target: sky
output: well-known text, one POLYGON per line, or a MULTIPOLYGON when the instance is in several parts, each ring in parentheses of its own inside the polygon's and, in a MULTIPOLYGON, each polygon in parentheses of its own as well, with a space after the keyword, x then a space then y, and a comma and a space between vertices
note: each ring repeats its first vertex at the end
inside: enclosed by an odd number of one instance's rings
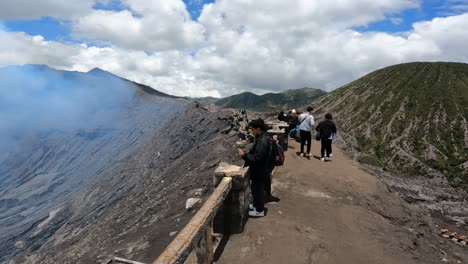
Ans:
POLYGON ((56 69, 86 72, 97 67, 172 95, 196 97, 212 96, 221 97, 248 91, 260 94, 304 87, 310 87, 331 91, 377 69, 400 63, 419 61, 447 61, 468 63, 468 0, 288 0, 82 0, 78 1, 56 0, 0 0, 0 66, 31 64, 44 64, 56 69))

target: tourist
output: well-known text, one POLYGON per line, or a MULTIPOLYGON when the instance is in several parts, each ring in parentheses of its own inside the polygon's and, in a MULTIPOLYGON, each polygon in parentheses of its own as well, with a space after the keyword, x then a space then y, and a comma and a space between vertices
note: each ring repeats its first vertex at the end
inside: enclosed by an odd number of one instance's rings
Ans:
POLYGON ((264 195, 265 187, 265 182, 271 171, 270 148, 271 150, 271 139, 267 133, 267 127, 262 119, 256 119, 249 122, 249 127, 255 137, 255 142, 250 150, 246 153, 241 149, 237 149, 237 153, 245 162, 245 166, 249 166, 250 170, 251 184, 251 191, 253 199, 253 203, 249 209, 249 216, 256 217, 261 217, 265 216, 264 207, 265 199, 264 195))
POLYGON ((334 124, 332 115, 330 113, 326 113, 328 114, 325 114, 325 120, 319 123, 317 127, 316 126, 316 130, 319 134, 321 142, 321 161, 329 161, 332 156, 332 141, 337 132, 336 125, 334 124))
POLYGON ((298 120, 297 113, 295 109, 292 109, 288 114, 286 117, 285 121, 289 124, 289 130, 287 131, 291 131, 294 130, 299 122, 298 120))
POLYGON ((314 122, 314 118, 312 115, 313 108, 311 106, 307 106, 306 112, 302 113, 299 117, 300 127, 299 126, 300 132, 301 145, 300 150, 300 156, 302 157, 307 156, 305 157, 310 157, 311 155, 311 133, 313 130, 314 122), (307 151, 305 154, 304 149, 304 145, 307 145, 307 151))
POLYGON ((286 120, 286 116, 284 112, 285 111, 280 111, 280 112, 277 117, 278 120, 282 122, 286 120))

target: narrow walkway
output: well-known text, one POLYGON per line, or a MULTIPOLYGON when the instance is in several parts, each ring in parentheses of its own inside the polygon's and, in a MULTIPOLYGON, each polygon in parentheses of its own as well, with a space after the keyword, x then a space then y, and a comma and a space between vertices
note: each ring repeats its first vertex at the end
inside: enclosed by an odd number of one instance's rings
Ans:
MULTIPOLYGON (((427 219, 420 210, 406 204, 393 192, 389 190, 375 177, 361 170, 358 164, 347 158, 341 150, 334 146, 333 158, 332 162, 323 162, 313 157, 309 159, 297 156, 298 144, 290 140, 290 146, 286 154, 287 159, 285 166, 277 170, 273 180, 273 194, 281 199, 279 203, 267 204, 268 214, 265 218, 249 219, 243 233, 231 236, 220 258, 216 263, 285 263, 289 264, 300 263, 440 263, 440 252, 435 252, 432 245, 437 238, 431 234, 431 230, 426 230, 430 237, 421 238, 421 234, 413 229, 422 226, 428 229, 427 219)), ((317 156, 319 152, 319 143, 314 141, 312 151, 317 156)))

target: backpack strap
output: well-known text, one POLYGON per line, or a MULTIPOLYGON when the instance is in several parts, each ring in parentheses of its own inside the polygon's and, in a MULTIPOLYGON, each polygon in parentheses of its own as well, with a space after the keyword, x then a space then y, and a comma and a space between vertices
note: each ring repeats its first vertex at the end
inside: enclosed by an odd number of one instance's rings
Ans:
POLYGON ((307 118, 307 117, 311 115, 306 115, 304 119, 301 121, 300 122, 301 125, 303 121, 304 122, 307 118))

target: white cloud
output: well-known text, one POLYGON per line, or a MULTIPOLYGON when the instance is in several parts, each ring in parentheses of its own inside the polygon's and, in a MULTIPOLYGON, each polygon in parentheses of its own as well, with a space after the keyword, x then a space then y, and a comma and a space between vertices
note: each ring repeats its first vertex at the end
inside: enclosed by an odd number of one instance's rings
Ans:
POLYGON ((85 71, 95 67, 100 67, 121 76, 143 83, 170 94, 194 96, 224 96, 248 90, 260 93, 307 86, 332 90, 363 75, 376 69, 398 63, 414 61, 451 61, 468 62, 468 51, 464 47, 468 41, 468 13, 416 23, 411 31, 395 35, 382 32, 356 32, 353 27, 370 23, 384 18, 385 14, 395 17, 402 10, 417 7, 417 2, 401 0, 389 1, 362 0, 333 2, 324 0, 312 1, 270 1, 221 0, 205 6, 198 21, 191 20, 182 1, 157 1, 129 0, 124 2, 130 9, 125 11, 94 11, 78 19, 74 28, 83 37, 108 43, 106 47, 98 47, 87 44, 70 44, 44 40, 39 36, 29 36, 23 33, 12 33, 0 32, 0 65, 28 63, 44 63, 56 68, 85 71))
POLYGON ((466 43, 468 43, 468 13, 465 14, 443 18, 435 18, 431 21, 421 22, 414 24, 414 31, 410 36, 410 38, 419 38, 431 43, 436 46, 437 46, 441 53, 439 58, 427 58, 433 60, 441 59, 449 61, 468 62, 468 53, 466 50, 466 43))
POLYGON ((202 26, 196 22, 192 21, 184 3, 180 0, 174 1, 167 1, 159 0, 153 1, 131 0, 123 1, 129 9, 117 12, 113 11, 96 10, 89 14, 78 19, 72 28, 74 32, 75 37, 82 39, 86 39, 115 45, 130 49, 148 50, 152 51, 186 49, 195 48, 197 44, 202 43, 204 30, 202 26))
POLYGON ((54 42, 46 42, 42 36, 31 36, 21 32, 10 32, 0 31, 0 66, 3 66, 17 64, 25 64, 29 63, 34 64, 47 64, 53 66, 58 66, 65 67, 70 65, 67 59, 70 54, 74 54, 77 50, 75 46, 54 42))
POLYGON ((80 16, 92 11, 92 6, 98 1, 92 0, 81 0, 77 1, 61 0, 13 0, 15 1, 7 0, 0 0, 0 20, 17 19, 35 19, 47 16, 68 19, 80 16))

